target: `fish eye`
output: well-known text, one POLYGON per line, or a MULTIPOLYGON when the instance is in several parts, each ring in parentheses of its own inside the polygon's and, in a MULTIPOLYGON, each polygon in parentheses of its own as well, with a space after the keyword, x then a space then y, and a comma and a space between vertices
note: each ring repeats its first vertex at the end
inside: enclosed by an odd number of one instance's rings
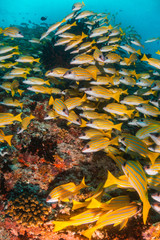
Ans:
POLYGON ((124 137, 120 140, 125 141, 125 137, 124 137))
POLYGON ((22 34, 20 30, 19 34, 22 34))
POLYGON ((77 58, 73 58, 72 61, 75 61, 76 59, 77 58))
POLYGON ((65 112, 67 110, 65 108, 61 111, 65 112))
POLYGON ((107 60, 108 58, 106 55, 105 59, 107 60))
POLYGON ((157 83, 153 83, 151 86, 151 88, 158 86, 155 84, 157 83))
POLYGON ((78 118, 75 120, 78 122, 80 122, 80 119, 78 118))
POLYGON ((92 91, 92 88, 87 89, 90 91, 92 91))
POLYGON ((124 76, 120 78, 123 80, 126 78, 124 76))
POLYGON ((47 198, 49 201, 51 198, 50 194, 47 198))
POLYGON ((137 81, 137 83, 140 82, 140 79, 137 79, 136 83, 137 81))
POLYGON ((144 120, 143 119, 139 119, 139 122, 143 122, 144 120))
POLYGON ((143 105, 141 104, 139 104, 138 107, 143 107, 143 105))
POLYGON ((83 131, 81 135, 84 136, 86 135, 83 131))
POLYGON ((87 144, 86 147, 87 149, 91 147, 87 144))
POLYGON ((69 71, 66 73, 70 74, 73 72, 69 71))

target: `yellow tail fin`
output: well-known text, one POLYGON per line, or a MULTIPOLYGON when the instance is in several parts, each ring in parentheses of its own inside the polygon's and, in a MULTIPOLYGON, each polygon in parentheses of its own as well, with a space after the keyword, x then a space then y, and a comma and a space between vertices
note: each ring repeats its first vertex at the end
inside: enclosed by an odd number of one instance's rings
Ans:
POLYGON ((160 154, 160 153, 157 153, 148 151, 147 157, 148 155, 148 157, 151 161, 152 165, 154 165, 155 161, 158 157, 160 154))
POLYGON ((72 225, 72 221, 53 221, 53 223, 55 226, 53 230, 53 232, 56 232, 61 230, 67 227, 72 225))
POLYGON ((14 135, 7 135, 9 136, 5 136, 4 139, 11 147, 11 140, 13 136, 14 135))
POLYGON ((147 219, 149 211, 149 210, 151 207, 151 206, 147 198, 146 198, 144 202, 143 203, 143 223, 146 224, 147 219))
POLYGON ((54 100, 52 96, 51 96, 49 100, 49 106, 54 104, 54 100))
POLYGON ((35 62, 39 63, 40 59, 41 58, 38 58, 34 60, 35 62))
POLYGON ((136 51, 138 55, 141 55, 141 50, 140 49, 136 51))
POLYGON ((16 115, 14 120, 17 121, 22 122, 21 115, 23 114, 21 113, 19 114, 17 116, 16 115))
POLYGON ((121 128, 123 123, 118 124, 114 125, 114 128, 120 131, 121 131, 121 128))
POLYGON ((118 102, 119 102, 120 94, 118 91, 117 93, 115 93, 111 96, 118 102))
POLYGON ((47 81, 45 81, 46 86, 47 85, 50 85, 50 83, 48 79, 47 81))
POLYGON ((148 59, 146 55, 144 54, 142 58, 141 57, 141 61, 148 61, 148 59))
POLYGON ((0 27, 0 34, 4 33, 3 32, 3 29, 0 27))
POLYGON ((112 175, 110 171, 108 171, 108 176, 106 181, 104 185, 104 188, 106 188, 113 185, 118 184, 118 179, 112 175))

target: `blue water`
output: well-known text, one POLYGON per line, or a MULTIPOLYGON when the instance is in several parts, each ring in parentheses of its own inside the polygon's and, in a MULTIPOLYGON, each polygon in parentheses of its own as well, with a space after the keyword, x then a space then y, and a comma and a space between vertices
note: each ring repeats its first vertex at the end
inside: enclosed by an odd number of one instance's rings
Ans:
MULTIPOLYGON (((84 0, 85 6, 84 10, 91 10, 98 13, 101 12, 109 12, 112 14, 116 14, 116 23, 122 22, 122 28, 130 25, 134 27, 136 31, 140 34, 142 38, 142 42, 147 39, 160 36, 160 0, 84 0)), ((47 17, 46 23, 51 24, 62 19, 72 11, 72 5, 78 1, 70 0, 33 0, 6 0, 0 2, 0 25, 3 27, 7 27, 11 24, 14 25, 24 23, 28 23, 29 19, 32 22, 39 24, 43 21, 39 20, 42 16, 47 17)), ((160 41, 155 41, 157 42, 145 44, 145 52, 149 52, 153 54, 156 50, 160 49, 160 41)))

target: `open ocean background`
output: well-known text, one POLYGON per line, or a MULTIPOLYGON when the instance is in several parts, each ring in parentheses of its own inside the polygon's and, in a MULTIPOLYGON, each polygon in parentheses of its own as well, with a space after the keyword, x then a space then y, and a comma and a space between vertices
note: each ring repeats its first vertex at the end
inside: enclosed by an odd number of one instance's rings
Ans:
MULTIPOLYGON (((160 37, 160 0, 84 0, 85 6, 82 10, 88 10, 96 12, 108 12, 116 15, 116 23, 121 23, 122 29, 125 27, 130 25, 134 27, 138 34, 140 34, 142 38, 142 44, 147 39, 155 37, 160 37)), ((51 24, 61 20, 72 11, 72 5, 78 1, 70 0, 9 0, 5 0, 0 2, 0 24, 2 28, 7 27, 11 25, 19 25, 22 23, 29 23, 29 27, 33 27, 33 23, 39 24, 43 22, 40 19, 42 16, 47 17, 46 23, 51 24)), ((145 44, 145 52, 153 54, 160 48, 160 40, 155 42, 145 44)))

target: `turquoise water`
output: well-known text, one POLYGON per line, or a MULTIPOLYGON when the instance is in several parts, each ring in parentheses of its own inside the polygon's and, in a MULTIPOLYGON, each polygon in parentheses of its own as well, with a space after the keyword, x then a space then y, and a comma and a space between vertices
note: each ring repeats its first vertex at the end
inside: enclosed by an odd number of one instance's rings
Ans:
MULTIPOLYGON (((138 33, 142 36, 142 42, 147 39, 160 36, 160 0, 101 0, 84 0, 85 6, 84 10, 91 10, 98 13, 101 12, 109 12, 116 15, 116 23, 122 22, 122 28, 129 25, 133 26, 138 33)), ((2 27, 7 27, 11 24, 14 25, 24 23, 28 23, 28 21, 38 24, 43 23, 40 19, 42 16, 47 17, 46 23, 51 24, 62 19, 72 11, 72 5, 78 1, 70 0, 44 0, 7 0, 1 2, 0 11, 0 23, 2 27)), ((160 48, 159 41, 155 41, 157 42, 145 44, 145 51, 153 53, 160 48)))

